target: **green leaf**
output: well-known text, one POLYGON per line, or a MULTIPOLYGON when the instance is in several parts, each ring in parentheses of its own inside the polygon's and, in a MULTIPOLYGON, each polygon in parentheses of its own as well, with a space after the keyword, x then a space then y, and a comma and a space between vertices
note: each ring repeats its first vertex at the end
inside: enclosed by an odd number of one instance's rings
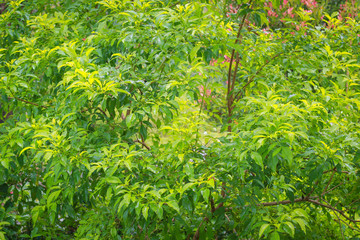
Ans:
POLYGON ((261 238, 265 230, 270 227, 270 224, 264 224, 260 227, 259 234, 260 239, 261 238))
POLYGON ((307 213, 304 209, 298 208, 293 211, 297 216, 305 217, 304 218, 308 219, 309 217, 307 213))
POLYGON ((300 218, 294 218, 293 221, 294 221, 299 224, 299 225, 304 233, 306 234, 306 225, 304 220, 300 218))
POLYGON ((190 58, 192 62, 197 56, 197 53, 201 46, 202 45, 198 45, 196 46, 192 49, 190 53, 190 58))
POLYGON ((251 158, 254 159, 255 163, 262 167, 263 168, 264 168, 263 163, 262 156, 257 152, 252 152, 251 154, 251 158))
POLYGON ((360 158, 360 150, 358 150, 354 156, 353 161, 355 163, 359 162, 360 158))
POLYGON ((126 118, 126 126, 129 128, 133 125, 135 120, 136 120, 136 118, 135 114, 129 114, 126 118))
POLYGON ((295 228, 293 224, 290 222, 285 222, 284 230, 293 237, 294 237, 295 232, 295 228), (288 231, 289 229, 290 231, 290 232, 288 231))
POLYGON ((52 202, 56 200, 58 197, 62 190, 58 190, 53 192, 52 192, 47 199, 47 207, 49 208, 52 202))
POLYGON ((146 221, 148 217, 148 212, 149 208, 146 204, 142 209, 142 213, 145 219, 146 221))
POLYGON ((278 232, 276 231, 275 231, 271 233, 270 236, 270 240, 280 240, 280 236, 278 232))
POLYGON ((43 206, 36 206, 31 210, 32 216, 33 226, 35 226, 39 216, 40 212, 44 211, 43 210, 43 206))
POLYGON ((143 126, 145 125, 141 124, 140 129, 140 133, 143 139, 146 140, 147 138, 147 129, 143 126))
POLYGON ((160 220, 161 219, 163 218, 163 211, 162 204, 158 204, 160 205, 156 205, 157 207, 155 211, 155 212, 160 220))
POLYGON ((208 203, 210 194, 210 190, 208 189, 203 189, 201 192, 202 195, 205 201, 208 203))
POLYGON ((286 159, 290 166, 292 166, 293 161, 293 157, 291 149, 288 147, 282 147, 282 155, 284 159, 286 159))
POLYGON ((184 167, 184 170, 187 175, 191 177, 194 175, 194 169, 191 163, 186 163, 184 167))
POLYGON ((171 201, 167 202, 168 207, 169 206, 179 213, 180 213, 180 209, 178 203, 177 202, 173 200, 174 201, 171 201))
POLYGON ((120 184, 121 182, 121 181, 118 177, 112 176, 108 176, 110 177, 107 177, 106 176, 105 181, 112 184, 120 184))
POLYGON ((23 149, 19 154, 20 155, 22 155, 23 152, 29 149, 34 149, 34 147, 27 147, 23 149))

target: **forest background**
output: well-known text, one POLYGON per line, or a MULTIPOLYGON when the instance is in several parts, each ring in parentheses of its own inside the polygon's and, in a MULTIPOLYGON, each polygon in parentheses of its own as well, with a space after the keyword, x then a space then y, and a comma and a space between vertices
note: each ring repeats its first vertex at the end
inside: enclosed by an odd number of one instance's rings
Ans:
POLYGON ((12 0, 0 2, 0 239, 297 239, 360 239, 360 154, 359 93, 360 41, 359 2, 354 0, 341 1, 291 0, 193 0, 121 0, 90 1, 86 0, 12 0))

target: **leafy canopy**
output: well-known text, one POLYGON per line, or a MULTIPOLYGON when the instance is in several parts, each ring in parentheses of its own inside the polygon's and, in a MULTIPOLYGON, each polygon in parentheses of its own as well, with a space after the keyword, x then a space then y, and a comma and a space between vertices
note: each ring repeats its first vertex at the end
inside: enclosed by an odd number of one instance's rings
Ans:
POLYGON ((306 239, 358 239, 360 232, 360 204, 359 66, 360 27, 358 19, 344 17, 324 13, 325 6, 312 13, 310 2, 296 1, 198 1, 117 0, 89 1, 35 1, 8 1, 0 5, 0 86, 2 119, 0 125, 0 239, 70 239, 306 239), (272 12, 286 7, 279 18, 272 12))

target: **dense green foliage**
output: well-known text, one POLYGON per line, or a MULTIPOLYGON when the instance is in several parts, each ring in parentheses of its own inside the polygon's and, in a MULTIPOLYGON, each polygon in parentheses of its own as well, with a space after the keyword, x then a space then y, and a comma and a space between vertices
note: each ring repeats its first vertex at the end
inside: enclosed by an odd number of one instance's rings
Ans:
POLYGON ((130 0, 75 1, 23 0, 0 3, 0 111, 2 120, 0 126, 0 239, 309 239, 360 239, 360 101, 359 97, 360 39, 360 23, 348 4, 330 15, 324 12, 328 7, 315 8, 315 1, 184 1, 130 0))

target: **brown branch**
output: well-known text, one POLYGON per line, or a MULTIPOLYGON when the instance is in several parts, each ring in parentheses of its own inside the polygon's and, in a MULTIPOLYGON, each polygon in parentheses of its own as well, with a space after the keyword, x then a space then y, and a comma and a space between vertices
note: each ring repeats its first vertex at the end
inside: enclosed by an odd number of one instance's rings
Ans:
POLYGON ((262 71, 262 69, 272 61, 278 57, 279 56, 283 54, 284 54, 284 52, 276 54, 272 57, 271 58, 271 59, 266 61, 266 63, 261 66, 258 70, 249 80, 241 89, 235 96, 234 100, 236 101, 240 99, 243 95, 243 91, 250 83, 254 81, 255 77, 262 71))
MULTIPOLYGON (((347 225, 347 226, 353 230, 360 232, 359 230, 352 227, 346 222, 338 216, 336 212, 334 210, 334 213, 337 217, 339 221, 340 224, 340 220, 341 221, 347 225)), ((330 205, 325 199, 324 201, 330 205)))
POLYGON ((40 105, 36 103, 35 103, 22 99, 15 96, 13 96, 13 98, 19 101, 32 105, 39 107, 46 108, 48 108, 48 106, 40 105))
POLYGON ((103 110, 99 107, 96 108, 107 118, 108 118, 108 117, 105 111, 103 110))
POLYGON ((307 201, 323 207, 334 210, 335 211, 342 215, 342 216, 351 222, 355 223, 360 222, 360 220, 356 220, 352 219, 347 216, 346 216, 344 212, 333 207, 334 206, 324 204, 318 201, 310 199, 307 199, 307 201))
POLYGON ((330 192, 336 188, 344 184, 345 183, 341 183, 337 185, 329 190, 325 192, 320 196, 322 196, 330 192))
POLYGON ((208 221, 208 218, 206 217, 204 217, 197 229, 197 230, 194 235, 193 238, 193 240, 199 240, 200 230, 201 226, 203 225, 204 221, 208 221))
POLYGON ((215 206, 214 201, 211 195, 210 196, 210 201, 211 207, 211 211, 213 214, 216 210, 215 206))
POLYGON ((133 141, 139 143, 143 146, 148 150, 152 150, 151 149, 145 142, 138 140, 133 141))
POLYGON ((337 212, 333 210, 333 211, 335 215, 338 219, 338 222, 340 227, 342 238, 344 240, 344 238, 345 240, 343 231, 342 227, 341 220, 337 213, 335 213, 337 212))
POLYGON ((333 171, 331 176, 322 194, 320 195, 323 196, 325 194, 332 180, 335 173, 335 171, 333 171))
MULTIPOLYGON (((263 203, 262 203, 258 205, 267 206, 283 205, 294 203, 293 202, 303 202, 307 201, 306 198, 299 198, 297 199, 296 199, 292 202, 291 200, 278 201, 263 203)), ((247 205, 244 207, 248 207, 251 205, 247 205)))
POLYGON ((341 221, 345 224, 350 228, 355 231, 360 232, 360 230, 356 229, 351 226, 346 222, 342 219, 340 218, 339 217, 340 221, 341 221))
MULTIPOLYGON (((345 215, 346 214, 342 211, 333 207, 334 206, 324 204, 318 201, 311 199, 315 197, 309 197, 307 198, 298 198, 293 201, 290 200, 278 201, 263 203, 258 204, 258 206, 269 206, 284 205, 293 203, 298 202, 308 202, 327 208, 336 211, 348 220, 354 223, 359 222, 360 222, 360 220, 356 220, 352 219, 345 215)), ((245 205, 245 207, 249 207, 252 205, 245 205)), ((232 208, 227 208, 230 209, 232 208)))
POLYGON ((349 206, 356 202, 360 201, 360 199, 357 199, 353 201, 349 204, 349 206))
MULTIPOLYGON (((234 61, 235 49, 233 48, 232 50, 231 57, 229 65, 228 76, 227 84, 228 84, 226 97, 227 99, 228 118, 229 118, 228 122, 229 124, 228 128, 228 132, 231 132, 231 124, 230 126, 232 113, 233 98, 233 90, 235 83, 236 73, 239 62, 238 60, 236 63, 235 70, 233 81, 233 85, 231 80, 232 66, 234 61)), ((239 43, 241 40, 241 32, 244 26, 245 21, 248 15, 249 14, 245 14, 242 19, 241 23, 239 24, 239 28, 235 42, 235 44, 239 43)), ((249 1, 248 5, 251 6, 253 0, 249 0, 249 1)))
MULTIPOLYGON (((323 174, 324 174, 331 172, 335 172, 333 171, 337 172, 335 167, 334 169, 328 170, 323 172, 323 174)), ((342 171, 339 173, 344 173, 348 174, 351 172, 347 171, 342 171)))

